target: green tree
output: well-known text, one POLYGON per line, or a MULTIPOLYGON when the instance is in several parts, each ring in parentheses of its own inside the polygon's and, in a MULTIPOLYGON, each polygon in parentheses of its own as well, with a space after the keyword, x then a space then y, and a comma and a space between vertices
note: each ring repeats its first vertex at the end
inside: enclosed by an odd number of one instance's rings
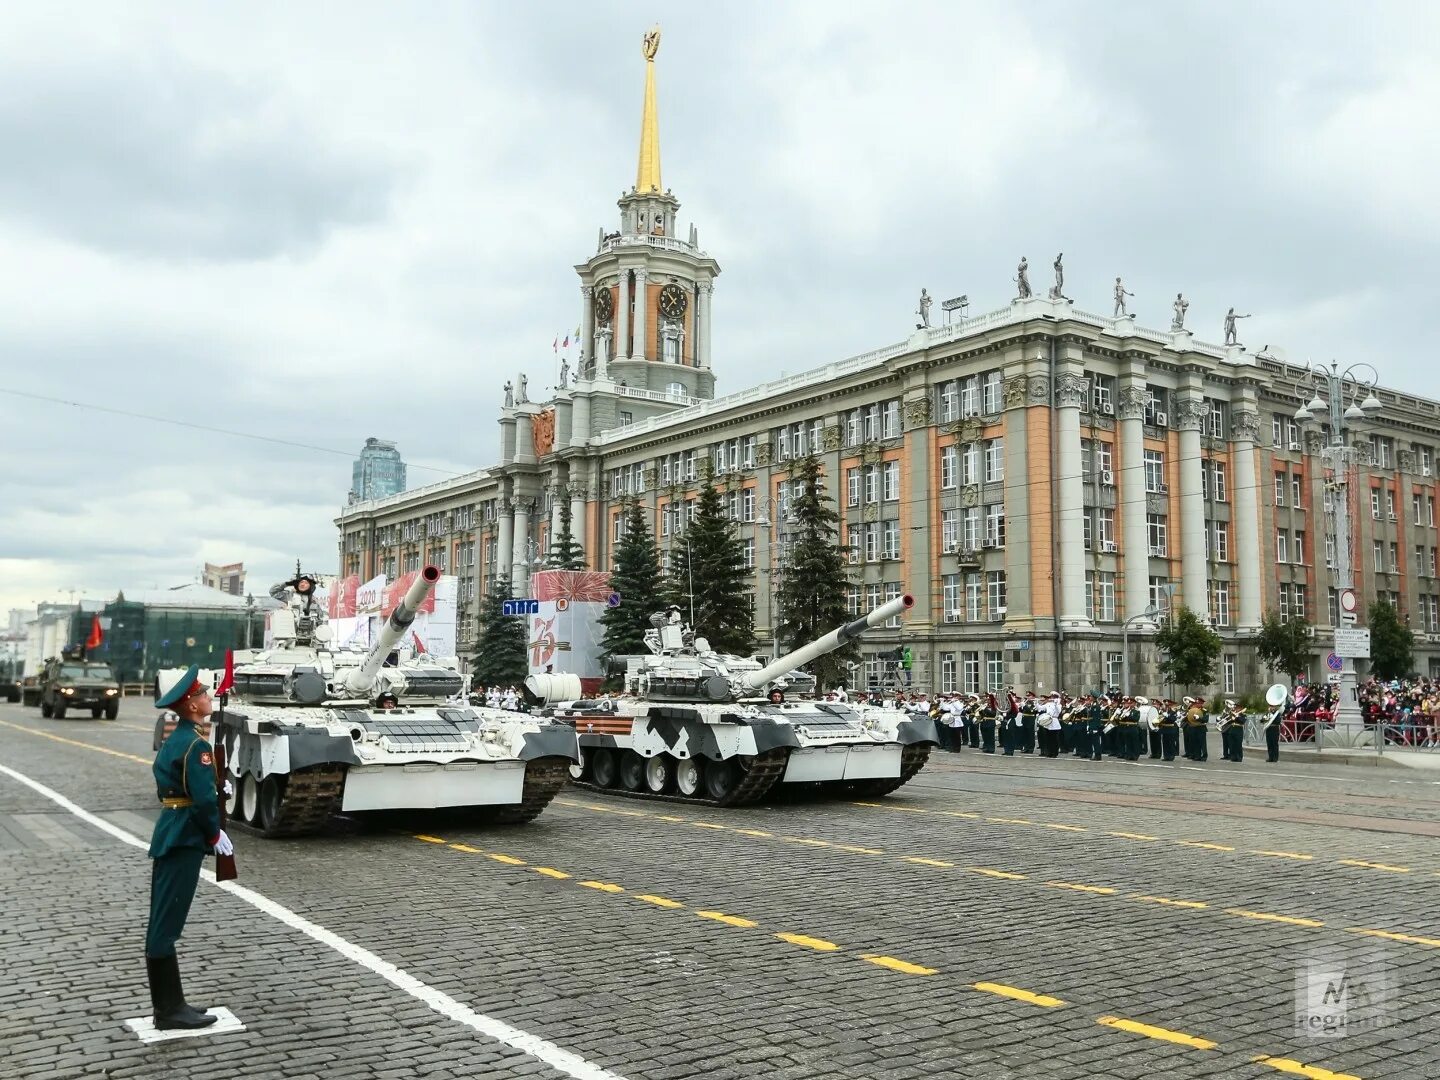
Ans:
POLYGON ((1276 611, 1272 610, 1264 615, 1260 632, 1256 638, 1258 656, 1271 668, 1286 675, 1297 675, 1307 672, 1313 651, 1311 640, 1311 625, 1304 619, 1283 620, 1276 611))
MULTIPOLYGON (((803 492, 789 503, 794 523, 787 523, 792 538, 776 600, 778 606, 777 655, 782 647, 793 648, 822 636, 848 620, 846 593, 850 577, 848 564, 838 541, 839 517, 824 489, 823 476, 818 462, 811 456, 797 465, 798 478, 803 482, 803 492)), ((821 690, 845 681, 848 663, 860 660, 859 644, 853 642, 806 665, 821 690)))
POLYGON ((583 548, 575 539, 572 530, 573 525, 570 500, 562 493, 556 498, 561 498, 560 515, 560 528, 551 539, 551 546, 545 562, 548 569, 583 570, 586 566, 583 548))
POLYGON ((1383 600, 1374 600, 1368 606, 1368 624, 1371 636, 1370 659, 1371 673, 1382 679, 1400 679, 1412 673, 1414 636, 1411 630, 1403 624, 1394 606, 1383 600))
POLYGON ((1202 621, 1198 615, 1186 606, 1182 605, 1177 608, 1174 619, 1156 635, 1156 645, 1164 656, 1160 666, 1161 673, 1171 682, 1186 687, 1207 685, 1213 681, 1213 667, 1222 650, 1222 641, 1219 635, 1202 621))
POLYGON ((695 516, 669 552, 666 593, 671 602, 679 604, 697 635, 705 637, 715 651, 747 656, 754 646, 752 599, 742 542, 735 523, 728 517, 720 489, 708 473, 697 496, 695 516))
POLYGON ((519 685, 528 674, 526 616, 504 616, 502 605, 507 596, 505 591, 496 588, 482 601, 478 617, 478 633, 477 648, 471 663, 472 681, 476 686, 519 685))
POLYGON ((621 596, 619 605, 605 610, 600 617, 604 628, 603 653, 606 657, 645 654, 644 633, 650 626, 649 617, 659 606, 661 598, 661 580, 660 567, 646 508, 632 498, 625 510, 624 533, 614 550, 614 564, 611 570, 610 588, 621 596))

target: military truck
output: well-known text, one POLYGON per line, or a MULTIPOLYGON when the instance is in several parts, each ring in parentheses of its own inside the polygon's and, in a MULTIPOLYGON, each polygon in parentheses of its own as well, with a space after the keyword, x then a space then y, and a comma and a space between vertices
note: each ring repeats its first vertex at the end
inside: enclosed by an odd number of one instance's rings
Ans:
POLYGON ((39 706, 43 717, 63 719, 70 710, 89 709, 92 718, 114 720, 119 716, 120 686, 107 663, 86 660, 74 654, 48 658, 32 683, 27 682, 24 688, 25 704, 39 706))

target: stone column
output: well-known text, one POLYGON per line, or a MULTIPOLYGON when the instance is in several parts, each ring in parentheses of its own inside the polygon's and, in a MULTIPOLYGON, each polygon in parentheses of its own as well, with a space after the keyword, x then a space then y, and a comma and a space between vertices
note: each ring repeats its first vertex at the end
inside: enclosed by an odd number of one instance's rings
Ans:
POLYGON ((619 280, 618 301, 615 316, 616 336, 614 342, 614 355, 617 360, 627 358, 629 354, 630 305, 631 297, 629 269, 621 268, 619 280))
POLYGON ((708 369, 712 366, 711 349, 711 299, 713 291, 713 283, 705 282, 698 285, 696 341, 696 367, 708 369))
POLYGON ((515 499, 512 517, 511 576, 513 594, 520 596, 528 589, 529 577, 529 569, 526 563, 528 553, 531 501, 527 499, 515 499))
MULTIPOLYGON (((1260 415, 1250 402, 1243 407, 1237 404, 1232 411, 1231 432, 1233 442, 1231 488, 1234 494, 1235 530, 1233 555, 1238 571, 1239 594, 1238 603, 1238 626, 1243 630, 1256 630, 1262 625, 1263 599, 1261 592, 1261 567, 1264 561, 1261 546, 1259 501, 1257 492, 1256 447, 1260 425, 1260 415)), ((1316 530, 1312 540, 1318 553, 1315 565, 1322 565, 1324 557, 1324 531, 1316 530)), ((1317 603, 1316 611, 1326 610, 1317 603)))
POLYGON ((1058 443, 1057 478, 1061 561, 1060 618, 1067 627, 1091 625, 1085 610, 1085 554, 1083 539, 1084 492, 1081 467, 1080 410, 1089 393, 1089 381, 1075 369, 1062 369, 1056 377, 1056 431, 1058 443))
POLYGON ((644 268, 639 268, 634 271, 635 275, 635 306, 633 338, 634 342, 631 354, 632 359, 649 359, 647 329, 647 308, 646 275, 644 268))
POLYGON ((1149 564, 1146 516, 1147 508, 1144 467, 1144 414, 1148 391, 1143 382, 1132 382, 1119 388, 1118 412, 1120 452, 1119 486, 1122 524, 1122 563, 1125 582, 1122 620, 1140 614, 1149 606, 1149 564))
POLYGON ((591 418, 591 400, 588 393, 575 395, 572 403, 570 436, 569 445, 573 447, 583 447, 590 436, 591 418))
POLYGON ((514 460, 516 449, 516 420, 513 413, 507 412, 502 414, 499 422, 501 437, 501 464, 509 464, 514 460))
POLYGON ((584 360, 581 365, 577 365, 576 377, 579 377, 583 363, 592 361, 595 355, 594 336, 594 299, 595 289, 590 286, 582 286, 582 328, 580 345, 583 353, 584 360))
POLYGON ((516 427, 514 455, 513 461, 520 463, 532 464, 537 461, 534 451, 531 413, 521 411, 516 416, 516 427))
POLYGON ((566 498, 565 487, 557 472, 552 475, 551 488, 551 501, 549 543, 553 547, 563 527, 562 519, 563 515, 562 511, 566 498))
POLYGON ((1181 557, 1181 602, 1203 620, 1208 617, 1208 574, 1205 553, 1205 510, 1202 492, 1201 429, 1209 411, 1197 391, 1188 396, 1178 397, 1173 408, 1179 433, 1178 442, 1180 489, 1177 498, 1179 509, 1179 533, 1181 557))
MULTIPOLYGON (((1032 556, 1035 543, 1049 544, 1049 530, 1035 530, 1030 509, 1030 474, 1032 467, 1048 472, 1048 461, 1032 462, 1027 435, 1028 381, 1022 365, 1011 365, 1004 368, 1006 376, 1003 386, 1005 471, 1004 494, 1007 531, 1004 556, 1007 581, 1007 627, 1024 629, 1034 625, 1034 594, 1037 584, 1032 578, 1032 556)), ((974 433, 973 421, 962 421, 956 447, 963 446, 967 436, 974 433)), ((1048 398, 1047 381, 1042 378, 1037 387, 1041 400, 1048 398)), ((960 513, 965 514, 964 485, 961 485, 960 513)), ((1037 487, 1037 493, 1043 493, 1043 487, 1037 487)))
POLYGON ((512 577, 512 551, 513 541, 511 500, 501 499, 498 511, 498 532, 496 548, 496 581, 492 584, 492 588, 497 588, 509 596, 512 577))
POLYGON ((585 489, 574 485, 575 478, 572 473, 572 482, 569 492, 572 536, 577 544, 588 553, 589 548, 586 542, 586 508, 585 489))

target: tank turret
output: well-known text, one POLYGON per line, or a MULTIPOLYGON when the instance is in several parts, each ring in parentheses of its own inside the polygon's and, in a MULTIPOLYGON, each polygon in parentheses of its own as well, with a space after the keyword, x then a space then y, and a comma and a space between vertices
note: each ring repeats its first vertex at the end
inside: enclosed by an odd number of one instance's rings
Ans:
POLYGON ((653 655, 633 659, 627 672, 627 688, 640 697, 660 701, 721 702, 763 696, 770 684, 817 658, 851 642, 870 629, 903 613, 914 605, 913 596, 903 595, 807 644, 773 660, 762 667, 756 660, 720 654, 709 649, 707 640, 688 631, 677 620, 678 609, 652 616, 652 627, 644 637, 653 655))

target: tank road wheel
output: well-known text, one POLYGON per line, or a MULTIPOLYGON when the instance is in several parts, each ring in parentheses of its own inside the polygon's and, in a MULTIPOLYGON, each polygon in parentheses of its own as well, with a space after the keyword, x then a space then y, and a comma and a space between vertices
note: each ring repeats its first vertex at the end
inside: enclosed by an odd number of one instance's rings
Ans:
POLYGON ((652 793, 662 794, 668 791, 674 782, 676 770, 674 760, 668 755, 662 754, 649 759, 645 764, 644 776, 646 788, 652 793))
POLYGON ((91 707, 91 718, 96 720, 100 719, 103 711, 102 707, 91 707))
POLYGON ((241 799, 243 791, 243 777, 230 775, 226 777, 231 783, 233 793, 225 798, 226 813, 228 818, 233 819, 241 817, 241 799))
POLYGON ((263 833, 269 834, 279 821, 283 811, 286 777, 273 774, 264 778, 259 785, 257 817, 254 823, 263 833))
POLYGON ((118 719, 119 705, 119 701, 112 701, 105 706, 104 713, 105 719, 112 721, 118 719))
POLYGON ((54 711, 52 706, 48 703, 42 701, 40 705, 41 713, 42 717, 47 718, 51 718, 54 711))
POLYGON ((633 750, 623 752, 619 764, 619 783, 621 788, 627 791, 638 791, 645 784, 646 776, 646 760, 633 750))
POLYGON ((240 811, 239 815, 242 820, 251 824, 258 824, 259 788, 259 779, 246 773, 238 779, 240 811))
POLYGON ((706 794, 715 802, 722 803, 731 796, 739 785, 742 777, 741 769, 733 758, 716 762, 712 761, 707 764, 704 777, 706 794))
POLYGON ((675 768, 675 782, 677 790, 684 796, 693 797, 700 794, 703 784, 703 771, 700 758, 690 758, 677 761, 675 768))
POLYGON ((570 778, 575 781, 581 781, 585 779, 589 761, 589 757, 583 748, 580 748, 579 753, 579 763, 571 763, 568 768, 570 778))
POLYGON ((590 761, 591 776, 595 785, 602 788, 615 787, 618 777, 618 767, 615 757, 615 751, 608 748, 596 748, 591 752, 590 761))

